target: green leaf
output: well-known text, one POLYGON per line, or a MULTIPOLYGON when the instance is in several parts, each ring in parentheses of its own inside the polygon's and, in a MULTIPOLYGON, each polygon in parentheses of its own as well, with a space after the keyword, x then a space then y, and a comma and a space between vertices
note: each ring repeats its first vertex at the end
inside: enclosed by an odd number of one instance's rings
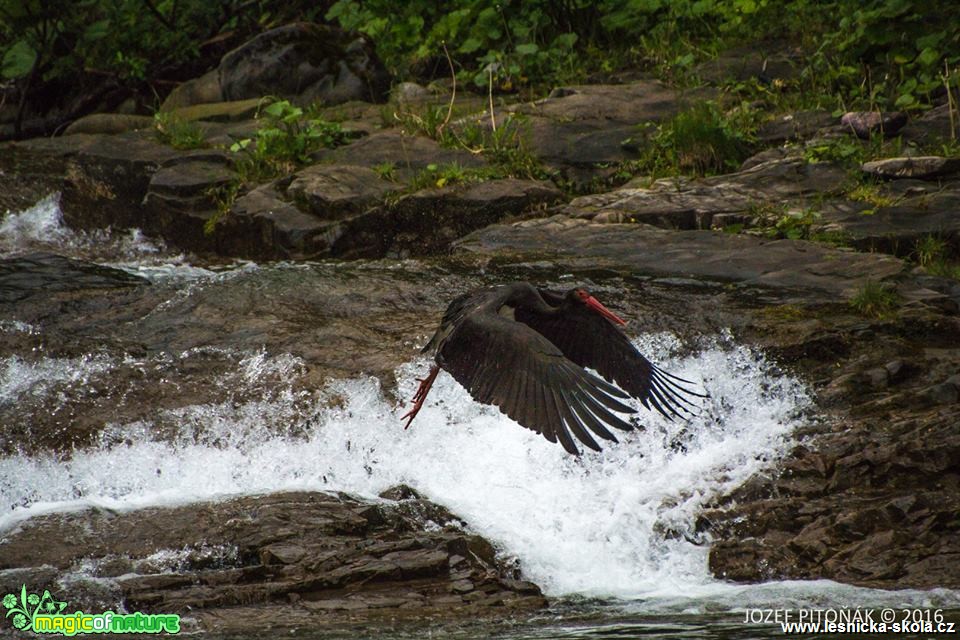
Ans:
POLYGON ((271 116, 275 118, 280 118, 284 111, 289 105, 289 101, 277 101, 269 105, 263 110, 266 114, 271 116))
POLYGON ((917 58, 917 62, 924 66, 931 66, 937 63, 940 59, 941 55, 938 50, 928 47, 921 52, 917 58))
POLYGON ((6 78, 19 78, 27 75, 32 69, 37 57, 37 52, 24 40, 19 40, 11 47, 5 53, 2 60, 2 76, 6 78))
POLYGON ((523 44, 520 44, 515 47, 516 52, 521 55, 531 55, 536 53, 539 51, 539 47, 534 43, 527 43, 523 44))
POLYGON ((111 34, 111 22, 107 19, 92 22, 83 32, 83 37, 86 41, 91 42, 104 39, 111 34))
POLYGON ((916 101, 915 97, 911 94, 907 93, 902 95, 895 101, 894 106, 898 108, 904 108, 913 105, 916 101))
POLYGON ((459 52, 468 54, 477 51, 483 45, 479 39, 471 37, 466 39, 459 48, 459 52))
POLYGON ((553 41, 553 46, 567 49, 571 49, 578 40, 578 35, 575 33, 565 33, 557 36, 553 41))

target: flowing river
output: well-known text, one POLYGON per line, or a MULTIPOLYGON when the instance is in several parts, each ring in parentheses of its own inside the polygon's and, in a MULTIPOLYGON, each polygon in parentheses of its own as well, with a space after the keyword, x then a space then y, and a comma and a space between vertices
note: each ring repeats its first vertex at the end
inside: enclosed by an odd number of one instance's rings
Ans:
MULTIPOLYGON (((442 262, 394 261, 200 265, 136 234, 78 234, 63 226, 55 196, 26 211, 8 214, 0 223, 0 252, 5 258, 43 250, 119 268, 151 282, 87 325, 83 308, 75 316, 44 321, 43 309, 0 319, 0 419, 5 423, 0 464, 0 535, 39 514, 93 506, 118 512, 288 490, 338 490, 370 497, 403 482, 460 516, 510 558, 552 599, 550 609, 518 622, 466 624, 443 632, 456 637, 569 638, 782 637, 780 626, 744 624, 747 608, 912 607, 958 608, 960 595, 951 591, 879 591, 822 581, 737 585, 710 576, 707 565, 710 537, 697 525, 701 509, 757 473, 768 473, 805 427, 819 419, 807 387, 721 328, 709 335, 684 333, 686 309, 655 310, 654 305, 683 297, 667 283, 634 287, 616 309, 638 308, 661 327, 630 328, 639 349, 669 372, 704 384, 712 396, 687 424, 641 412, 643 426, 604 451, 576 459, 489 407, 477 404, 449 375, 442 374, 418 419, 405 432, 399 417, 428 363, 417 355, 447 301, 458 292, 524 273, 468 272, 442 262)), ((531 279, 565 289, 586 279, 605 302, 631 283, 596 275, 554 273, 533 265, 531 279)), ((419 631, 396 631, 397 637, 419 637, 419 631)))

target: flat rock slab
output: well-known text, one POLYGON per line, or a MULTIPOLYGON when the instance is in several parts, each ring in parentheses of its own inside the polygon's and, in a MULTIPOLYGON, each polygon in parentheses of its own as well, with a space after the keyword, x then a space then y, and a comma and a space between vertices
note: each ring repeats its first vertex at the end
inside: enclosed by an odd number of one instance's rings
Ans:
POLYGON ((551 260, 563 268, 580 269, 588 267, 663 277, 692 278, 787 290, 802 290, 816 298, 832 300, 849 297, 866 282, 893 279, 905 270, 902 260, 887 255, 854 253, 803 241, 773 240, 707 231, 668 232, 645 225, 603 224, 555 216, 511 225, 495 225, 471 234, 455 244, 456 251, 489 256, 500 261, 551 260))
POLYGON ((47 253, 36 253, 0 260, 0 302, 13 302, 35 295, 48 294, 55 291, 73 291, 85 289, 107 289, 147 284, 146 280, 125 271, 47 253))
POLYGON ((320 218, 331 220, 343 219, 360 213, 378 204, 382 204, 386 196, 401 189, 399 184, 387 181, 370 168, 352 165, 328 165, 322 164, 309 167, 295 174, 292 181, 287 188, 287 195, 304 210, 309 211, 320 218))
POLYGON ((426 137, 405 135, 399 130, 391 129, 369 135, 351 144, 334 149, 317 151, 313 157, 318 161, 369 167, 392 166, 399 180, 407 180, 429 165, 455 164, 464 167, 480 167, 486 165, 482 159, 466 151, 444 148, 435 141, 426 137))
POLYGON ((960 172, 960 158, 948 158, 937 156, 914 156, 883 159, 864 163, 861 168, 864 173, 882 178, 896 179, 900 178, 927 179, 935 178, 960 172))
POLYGON ((841 206, 823 207, 822 212, 823 230, 841 233, 853 246, 866 251, 881 251, 905 256, 914 251, 916 242, 926 236, 932 236, 948 240, 958 238, 960 232, 960 183, 954 182, 944 185, 937 185, 929 194, 922 186, 907 190, 908 194, 919 191, 919 195, 908 195, 897 200, 893 205, 871 208, 865 203, 847 203, 854 206, 841 206))
POLYGON ((448 615, 474 615, 491 605, 529 611, 543 606, 546 602, 536 585, 516 579, 515 572, 499 562, 489 542, 464 530, 464 523, 444 509, 417 496, 398 501, 363 499, 340 493, 298 492, 254 496, 169 508, 156 507, 123 513, 94 510, 37 516, 5 532, 0 547, 0 571, 0 587, 11 593, 25 580, 34 589, 58 590, 57 580, 82 568, 94 579, 71 582, 70 606, 176 613, 197 618, 201 629, 238 628, 222 622, 235 607, 245 613, 243 628, 250 631, 282 623, 270 614, 278 607, 292 608, 315 628, 342 621, 345 614, 377 616, 376 611, 389 610, 389 615, 416 619, 418 614, 443 607, 448 615))
POLYGON ((563 194, 555 187, 547 182, 509 178, 464 185, 424 189, 404 197, 394 204, 375 209, 350 221, 348 230, 333 248, 334 255, 344 257, 397 257, 420 256, 447 252, 452 242, 475 230, 536 208, 545 208, 562 200, 563 194))
POLYGON ((604 84, 560 87, 553 90, 549 97, 532 103, 523 103, 509 107, 505 110, 510 113, 542 117, 558 121, 601 120, 611 123, 632 124, 658 120, 676 112, 680 103, 681 93, 658 80, 651 79, 622 84, 604 84))
POLYGON ((774 203, 790 203, 805 200, 819 193, 838 189, 847 178, 845 170, 828 163, 809 163, 795 155, 770 159, 735 173, 698 180, 676 179, 660 179, 649 188, 624 188, 574 199, 563 211, 568 215, 603 222, 639 222, 672 229, 703 229, 712 227, 713 217, 719 214, 742 213, 774 203))

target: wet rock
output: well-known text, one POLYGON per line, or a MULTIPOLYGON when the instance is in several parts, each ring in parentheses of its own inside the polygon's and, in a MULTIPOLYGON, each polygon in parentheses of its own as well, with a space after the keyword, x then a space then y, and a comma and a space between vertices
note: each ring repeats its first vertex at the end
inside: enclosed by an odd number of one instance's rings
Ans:
POLYGON ((97 113, 81 117, 69 125, 64 131, 64 135, 85 134, 115 134, 133 130, 153 128, 154 121, 153 117, 137 115, 97 113))
POLYGON ((800 111, 800 112, 779 116, 762 124, 757 133, 757 139, 765 146, 779 145, 792 140, 804 140, 812 137, 821 129, 835 123, 837 119, 828 112, 822 111, 800 111))
POLYGON ((912 157, 891 158, 864 163, 861 168, 864 173, 882 178, 897 178, 929 179, 960 172, 960 158, 946 158, 938 156, 916 156, 912 157))
POLYGON ((64 218, 70 226, 82 229, 103 228, 109 226, 124 228, 136 227, 150 231, 155 230, 149 212, 140 206, 154 173, 162 166, 184 154, 158 143, 151 135, 132 132, 118 135, 91 136, 77 153, 68 159, 62 202, 64 218))
POLYGON ((367 136, 351 144, 333 149, 327 149, 316 152, 313 156, 317 161, 368 167, 392 167, 399 181, 406 181, 430 164, 442 165, 455 164, 464 167, 479 167, 485 164, 483 160, 466 151, 443 148, 436 142, 426 137, 405 135, 400 130, 392 129, 367 136))
POLYGON ((960 374, 940 383, 932 386, 925 390, 924 395, 930 399, 933 403, 940 404, 952 404, 957 402, 960 397, 960 374))
POLYGON ((34 295, 49 295, 53 292, 75 291, 89 289, 110 289, 148 284, 144 279, 121 270, 47 253, 35 253, 12 258, 0 259, 0 302, 6 303, 19 301, 34 295))
POLYGON ((703 231, 670 232, 643 225, 601 224, 559 216, 505 225, 494 225, 473 233, 455 244, 456 251, 477 255, 496 256, 500 262, 519 261, 532 256, 547 257, 565 269, 592 268, 670 277, 681 276, 754 286, 807 290, 812 295, 834 300, 850 296, 865 281, 892 278, 903 272, 904 264, 895 258, 878 254, 855 254, 812 243, 768 239, 703 231))
MULTIPOLYGON (((57 580, 77 566, 86 566, 95 573, 107 559, 121 555, 136 563, 148 557, 168 557, 175 565, 153 567, 153 573, 126 574, 117 579, 101 577, 96 582, 109 588, 96 596, 108 598, 105 607, 192 615, 203 630, 219 629, 221 619, 238 614, 248 632, 265 627, 244 613, 257 609, 265 619, 293 602, 301 607, 298 616, 315 628, 324 628, 347 619, 407 616, 413 618, 443 607, 447 616, 478 615, 485 608, 511 602, 520 608, 537 609, 546 603, 535 585, 510 579, 504 566, 472 556, 460 562, 460 579, 451 578, 449 549, 465 534, 437 530, 387 504, 367 502, 345 494, 281 493, 171 508, 152 508, 116 515, 96 510, 39 516, 8 532, 0 552, 0 570, 32 571, 31 588, 57 590, 57 580), (193 564, 184 560, 194 550, 204 548, 217 557, 215 563, 193 564), (484 584, 484 597, 470 602, 449 600, 451 594, 469 593, 475 584, 484 584), (383 513, 379 525, 359 515, 371 508, 383 513), (417 545, 414 549, 388 551, 404 542, 417 545), (36 536, 44 536, 45 545, 35 545, 36 536)), ((71 582, 71 603, 88 600, 94 583, 71 582)), ((274 628, 282 618, 272 617, 270 624, 274 628)), ((141 562, 139 572, 151 570, 141 562)))
POLYGON ((951 237, 960 230, 960 218, 954 214, 960 204, 960 183, 948 182, 939 187, 934 193, 923 193, 900 198, 887 205, 873 207, 866 203, 853 203, 836 206, 826 203, 821 210, 821 230, 840 233, 852 246, 865 251, 880 251, 906 256, 913 252, 917 242, 926 236, 951 237))
POLYGON ((370 46, 364 40, 354 38, 334 27, 308 23, 293 23, 264 32, 224 56, 218 68, 219 82, 224 100, 239 100, 272 95, 296 99, 304 105, 319 100, 329 105, 353 100, 384 101, 389 85, 389 76, 370 46))
POLYGON ((770 51, 758 50, 752 46, 729 49, 715 58, 699 64, 696 68, 698 76, 704 80, 713 83, 754 80, 768 86, 796 78, 803 64, 797 52, 785 51, 770 51))
POLYGON ((908 119, 906 113, 900 112, 884 113, 869 111, 867 112, 848 112, 841 117, 841 125, 861 139, 869 139, 873 133, 881 133, 886 137, 895 136, 907 123, 908 119))
POLYGON ((345 232, 340 223, 321 219, 311 213, 302 211, 292 203, 288 202, 280 183, 272 182, 256 188, 240 197, 234 202, 229 214, 215 229, 212 239, 220 253, 253 258, 265 258, 292 257, 301 258, 322 256, 328 254, 334 244, 345 232))
POLYGON ((477 229, 535 208, 544 208, 562 199, 562 192, 546 182, 514 179, 500 179, 472 184, 422 190, 401 198, 395 204, 373 210, 351 220, 349 233, 345 233, 333 248, 334 256, 358 257, 426 255, 446 251, 452 242, 477 229))
POLYGON ((328 220, 341 219, 355 215, 383 202, 387 195, 399 190, 400 186, 382 179, 378 174, 369 168, 349 165, 314 165, 296 173, 287 189, 287 195, 304 210, 311 212, 320 218, 328 220))
POLYGON ((161 104, 160 111, 165 112, 198 104, 213 103, 218 103, 224 100, 222 89, 220 83, 220 75, 218 70, 214 69, 199 77, 185 82, 174 88, 161 104))
POLYGON ((719 214, 744 214, 754 208, 775 203, 787 204, 796 201, 804 201, 816 193, 838 188, 847 177, 843 170, 827 163, 809 163, 799 157, 789 157, 759 163, 736 173, 693 181, 668 179, 657 180, 650 188, 624 188, 608 192, 576 198, 563 210, 567 215, 603 222, 639 222, 665 228, 680 229, 709 229, 713 224, 713 217, 719 214))

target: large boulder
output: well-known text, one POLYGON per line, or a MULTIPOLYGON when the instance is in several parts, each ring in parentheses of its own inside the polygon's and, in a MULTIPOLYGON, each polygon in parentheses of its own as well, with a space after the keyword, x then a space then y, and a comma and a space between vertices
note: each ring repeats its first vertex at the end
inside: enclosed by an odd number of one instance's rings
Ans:
POLYGON ((218 68, 219 84, 224 100, 240 100, 270 95, 293 99, 304 104, 319 100, 329 105, 355 100, 380 102, 386 99, 390 80, 389 75, 368 43, 333 27, 309 23, 293 23, 263 33, 223 56, 218 68))
POLYGON ((69 599, 74 608, 126 608, 145 612, 189 614, 188 624, 202 629, 252 633, 281 625, 318 628, 353 619, 390 621, 407 615, 411 620, 434 613, 468 617, 490 608, 530 612, 547 604, 537 585, 519 579, 511 566, 497 558, 489 541, 465 531, 463 522, 444 508, 423 499, 410 489, 398 487, 384 493, 385 500, 368 500, 341 493, 295 492, 243 497, 171 508, 153 507, 125 514, 93 509, 73 513, 49 514, 30 519, 6 534, 0 557, 2 592, 15 592, 25 580, 35 590, 48 589, 69 599), (72 582, 68 595, 57 586, 79 566, 86 566, 94 579, 72 582))

